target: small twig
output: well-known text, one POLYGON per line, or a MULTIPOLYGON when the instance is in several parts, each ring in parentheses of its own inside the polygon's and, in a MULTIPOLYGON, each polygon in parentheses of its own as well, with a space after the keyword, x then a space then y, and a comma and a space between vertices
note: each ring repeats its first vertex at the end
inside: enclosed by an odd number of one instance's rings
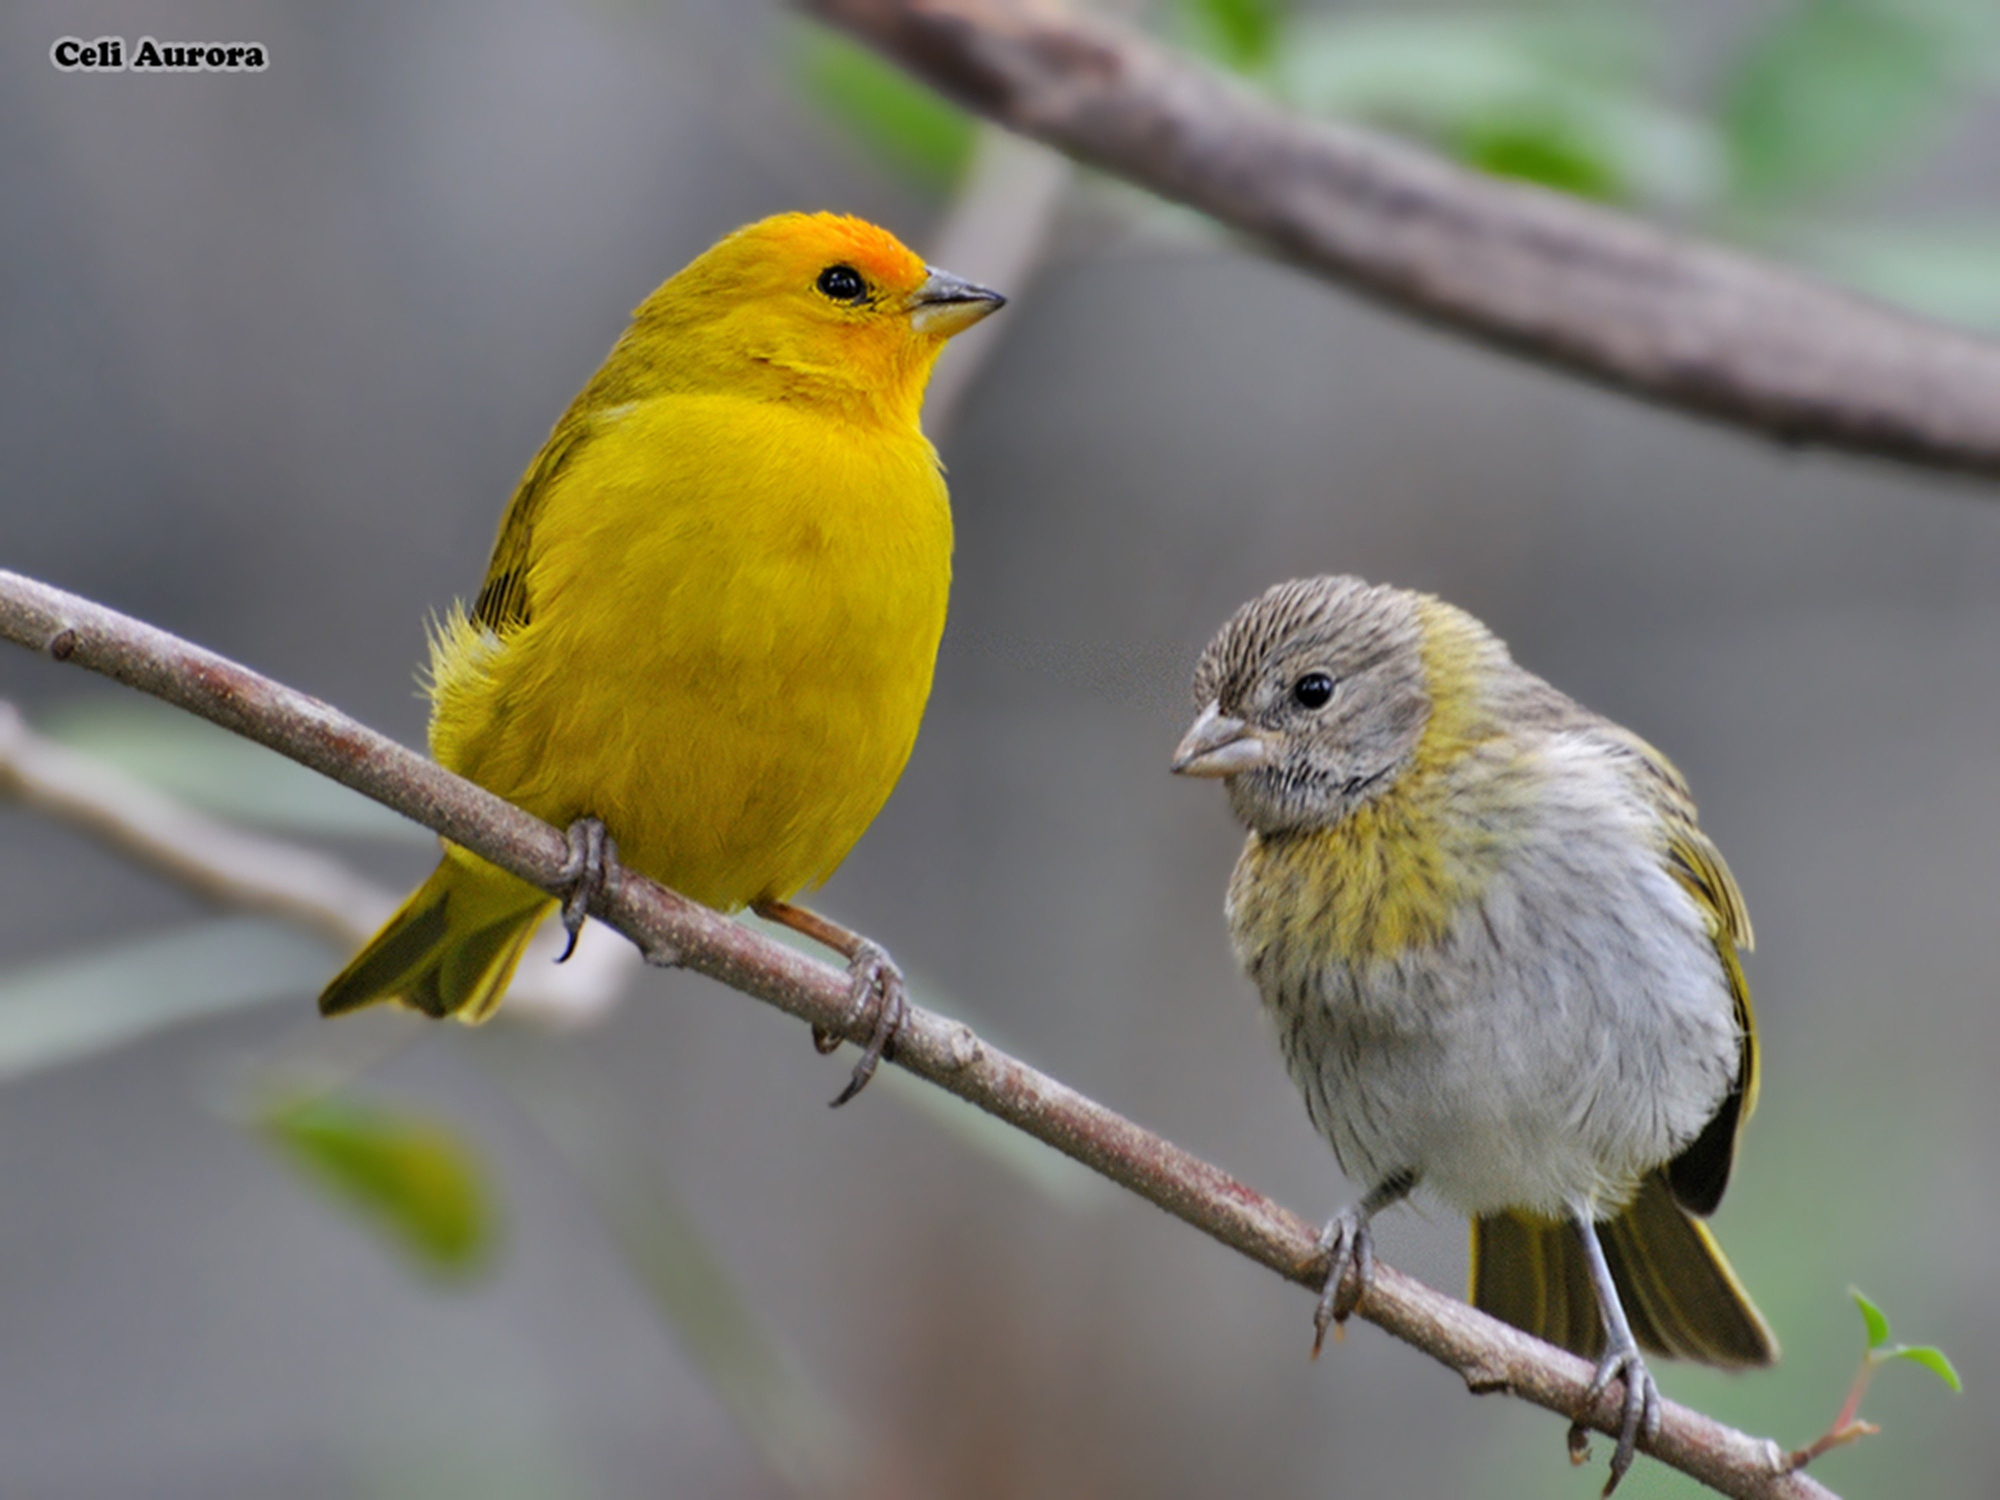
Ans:
POLYGON ((2000 475, 2000 343, 1893 311, 1742 253, 1668 233, 1636 218, 1550 191, 1481 174, 1371 131, 1299 117, 1262 100, 1210 68, 1173 54, 1125 27, 1028 0, 796 0, 803 9, 844 27, 973 111, 1089 164, 1208 214, 1300 265, 1439 325, 1660 403, 1792 443, 1817 444, 1944 469, 2000 475))
POLYGON ((1937 1346, 1890 1344, 1891 1332, 1887 1315, 1858 1288, 1849 1287, 1862 1317, 1867 1341, 1861 1360, 1842 1405, 1828 1429, 1818 1439, 1786 1456, 1787 1469, 1797 1471, 1827 1451, 1880 1432, 1878 1425, 1860 1418, 1860 1406, 1878 1369, 1890 1362, 1910 1361, 1930 1370, 1953 1392, 1962 1391, 1962 1382, 1950 1359, 1937 1346))
MULTIPOLYGON (((1065 157, 991 126, 981 128, 963 186, 928 248, 934 262, 1018 300, 1043 257, 1075 170, 1065 157)), ((924 409, 925 429, 935 440, 948 428, 975 377, 1017 319, 1018 315, 989 320, 955 337, 947 347, 928 386, 924 409)))
POLYGON ((1827 1452, 1865 1437, 1877 1435, 1881 1430, 1877 1424, 1864 1420, 1851 1420, 1834 1426, 1812 1443, 1787 1455, 1784 1463, 1788 1471, 1796 1472, 1827 1452))
MULTIPOLYGON (((311 698, 157 629, 19 575, 0 571, 0 636, 148 692, 278 751, 426 825, 552 894, 560 890, 567 847, 563 833, 311 698)), ((914 1007, 897 1039, 894 1062, 1035 1137, 1279 1274, 1310 1287, 1324 1274, 1316 1227, 1217 1169, 985 1043, 962 1024, 914 1007)), ((859 1042, 871 1022, 851 1012, 847 975, 626 870, 592 905, 591 914, 629 937, 653 962, 687 966, 822 1029, 859 1042)), ((1591 1377, 1590 1366, 1380 1264, 1357 1314, 1457 1371, 1474 1392, 1504 1390, 1568 1417, 1578 1409, 1591 1377)), ((1643 1449, 1727 1495, 1758 1500, 1830 1500, 1830 1493, 1806 1475, 1785 1472, 1780 1448, 1668 1401, 1659 1437, 1643 1449)), ((1586 1414, 1590 1428, 1615 1433, 1621 1414, 1613 1391, 1586 1414)))
POLYGON ((317 934, 337 949, 357 947, 395 910, 396 898, 331 857, 288 843, 248 833, 197 812, 108 766, 31 731, 11 703, 0 702, 0 796, 8 796, 89 832, 123 854, 157 870, 217 904, 281 918, 317 934))
MULTIPOLYGON (((188 807, 102 761, 33 731, 12 704, 0 700, 0 798, 9 797, 90 834, 115 850, 220 906, 277 918, 317 935, 339 953, 358 948, 395 909, 399 898, 330 855, 289 841, 245 831, 188 807)), ((566 966, 553 965, 558 928, 537 935, 510 990, 509 1017, 563 1026, 593 1021, 614 1006, 640 964, 630 944, 588 940, 566 966)))
POLYGON ((1859 1418, 1860 1406, 1879 1363, 1865 1353, 1841 1408, 1826 1432, 1809 1444, 1788 1454, 1785 1459, 1786 1470, 1796 1472, 1831 1449, 1880 1433, 1880 1426, 1859 1418))

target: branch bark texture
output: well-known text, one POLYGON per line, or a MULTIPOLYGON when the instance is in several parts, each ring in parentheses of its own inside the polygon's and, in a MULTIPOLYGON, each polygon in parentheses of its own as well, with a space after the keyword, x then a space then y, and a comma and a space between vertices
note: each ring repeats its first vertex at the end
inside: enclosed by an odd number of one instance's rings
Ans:
POLYGON ((2000 344, 1891 310, 1744 254, 1671 234, 1639 219, 1529 185, 1489 177, 1375 133, 1295 116, 1127 29, 1029 0, 797 0, 803 9, 845 28, 966 107, 1089 164, 1213 216, 1303 267, 1441 326, 1661 404, 1777 438, 1983 475, 2000 474, 2000 344))
MULTIPOLYGON (((0 637, 155 695, 317 770, 457 842, 553 894, 560 892, 567 849, 563 833, 320 702, 153 627, 17 574, 0 571, 0 637)), ((961 1023, 914 1008, 896 1043, 893 1062, 1026 1132, 1287 1279, 1316 1288, 1326 1269, 1314 1226, 1218 1169, 988 1045, 961 1023)), ((849 1041, 865 1040, 870 1018, 850 1012, 845 974, 628 871, 619 871, 590 914, 629 937, 653 963, 693 969, 849 1041)), ((1475 1393, 1507 1391, 1567 1417, 1576 1414, 1591 1376, 1590 1366, 1379 1264, 1359 1315, 1457 1371, 1475 1393)), ((1802 1473, 1784 1474, 1781 1448, 1666 1401, 1660 1436, 1641 1449, 1725 1494, 1751 1500, 1834 1500, 1829 1491, 1802 1473)), ((1586 1414, 1589 1427, 1615 1434, 1620 1416, 1615 1389, 1586 1414)))

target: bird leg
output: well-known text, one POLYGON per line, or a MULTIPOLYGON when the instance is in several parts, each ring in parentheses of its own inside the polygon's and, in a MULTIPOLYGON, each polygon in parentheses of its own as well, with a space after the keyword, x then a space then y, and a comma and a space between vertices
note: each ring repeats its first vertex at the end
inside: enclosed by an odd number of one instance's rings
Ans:
POLYGON ((1318 1254, 1326 1256, 1328 1267, 1314 1318, 1315 1336, 1312 1354, 1317 1359, 1329 1328, 1346 1320, 1365 1296, 1373 1277, 1374 1267, 1370 1222, 1377 1213, 1408 1196, 1415 1186, 1415 1175, 1406 1171, 1395 1173, 1365 1194, 1360 1204, 1344 1207, 1324 1228, 1315 1247, 1318 1254), (1353 1292, 1347 1295, 1344 1285, 1351 1268, 1354 1273, 1353 1292))
POLYGON ((1583 1418, 1617 1379, 1625 1382, 1621 1428, 1603 1494, 1609 1496, 1633 1464, 1638 1437, 1642 1431, 1649 1444, 1658 1437, 1661 1423, 1660 1394, 1633 1336, 1589 1211, 1579 1209, 1574 1216, 1606 1331, 1606 1346, 1580 1408, 1572 1432, 1572 1450, 1577 1449, 1583 1418))
MULTIPOLYGON (((830 1103, 837 1108, 854 1098, 870 1080, 907 1017, 910 1008, 906 985, 901 971, 881 945, 806 908, 779 900, 754 902, 752 908, 758 915, 787 927, 848 958, 849 1004, 857 1013, 875 1005, 874 1023, 869 1038, 846 1086, 830 1103)), ((840 1039, 815 1026, 814 1044, 824 1055, 838 1048, 840 1039)))
POLYGON ((592 815, 571 822, 566 831, 568 854, 560 874, 568 888, 561 905, 561 922, 568 936, 567 946, 555 962, 565 962, 573 954, 591 902, 609 888, 616 857, 615 846, 602 822, 592 815))

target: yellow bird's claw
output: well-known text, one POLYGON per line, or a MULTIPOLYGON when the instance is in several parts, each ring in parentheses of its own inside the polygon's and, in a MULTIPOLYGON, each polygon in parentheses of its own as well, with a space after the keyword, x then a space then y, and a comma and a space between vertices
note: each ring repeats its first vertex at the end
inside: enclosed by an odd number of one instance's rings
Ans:
POLYGON ((565 833, 570 851, 560 874, 569 887, 561 906, 561 922, 569 938, 556 963, 566 962, 573 953, 592 902, 611 888, 617 852, 603 822, 588 816, 571 823, 565 833))
POLYGON ((860 940, 849 963, 850 1004, 857 1013, 872 1005, 876 1014, 869 1038, 845 1088, 830 1103, 836 1108, 852 1100, 869 1083, 910 1012, 907 986, 900 970, 882 946, 866 938, 860 940))

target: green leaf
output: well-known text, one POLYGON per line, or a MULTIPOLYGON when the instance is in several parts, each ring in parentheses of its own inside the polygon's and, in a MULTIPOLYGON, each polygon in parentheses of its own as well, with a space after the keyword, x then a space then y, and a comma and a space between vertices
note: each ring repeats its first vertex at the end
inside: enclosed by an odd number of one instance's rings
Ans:
POLYGON ((1942 1351, 1934 1346, 1902 1346, 1887 1352, 1886 1357, 1910 1361, 1931 1370, 1954 1392, 1963 1393, 1962 1380, 1952 1363, 1942 1351))
POLYGON ((1454 154, 1465 163, 1494 174, 1533 182, 1578 196, 1611 201, 1627 196, 1621 176, 1594 140, 1568 131, 1560 119, 1537 120, 1491 120, 1477 122, 1461 134, 1454 154))
POLYGON ((933 189, 954 183, 971 156, 976 126, 964 112, 856 42, 817 26, 795 28, 790 52, 793 71, 804 91, 893 169, 933 189))
POLYGON ((193 807, 220 817, 277 830, 309 834, 393 839, 408 842, 434 842, 435 835, 365 797, 270 750, 170 706, 128 695, 115 701, 80 701, 55 709, 36 725, 50 737, 102 760, 193 807))
POLYGON ((1745 202, 1790 199, 1820 193, 1883 163, 1939 119, 1976 75, 1977 59, 1988 54, 1999 32, 1990 0, 1797 0, 1740 58, 1724 88, 1721 115, 1734 164, 1734 193, 1745 202))
POLYGON ((321 1096, 281 1103, 262 1111, 254 1123, 303 1176, 337 1204, 358 1216, 417 1267, 442 1279, 459 1280, 489 1265, 498 1241, 498 1205, 478 1154, 449 1126, 434 1119, 349 1096, 321 1096))
POLYGON ((0 973, 0 1081, 85 1058, 175 1026, 282 999, 305 1000, 325 978, 331 961, 324 945, 270 922, 252 918, 229 918, 132 940, 100 945, 86 954, 0 973))
POLYGON ((1890 1326, 1885 1314, 1856 1287, 1850 1286, 1849 1291, 1863 1318, 1866 1331, 1868 1349, 1872 1351, 1880 1348, 1890 1338, 1890 1326))
POLYGON ((1881 1352, 1878 1358, 1904 1360, 1919 1364, 1935 1373, 1952 1391, 1962 1393, 1962 1382, 1955 1368, 1941 1350, 1933 1346, 1899 1346, 1881 1352))
POLYGON ((1268 65, 1277 53, 1284 34, 1288 6, 1284 0, 1180 0, 1180 21, 1187 45, 1230 68, 1242 72, 1254 72, 1268 65))

